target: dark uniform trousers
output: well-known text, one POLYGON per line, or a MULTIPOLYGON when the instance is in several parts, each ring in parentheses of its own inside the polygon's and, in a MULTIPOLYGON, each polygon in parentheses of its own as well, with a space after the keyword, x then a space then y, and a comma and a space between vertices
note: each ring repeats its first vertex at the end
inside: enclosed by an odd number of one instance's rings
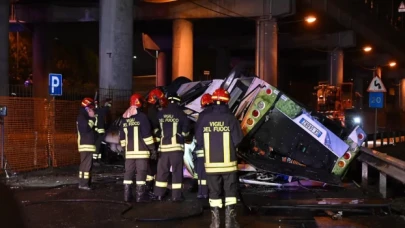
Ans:
MULTIPOLYGON (((150 159, 149 161, 149 165, 148 165, 146 181, 149 182, 154 181, 156 177, 157 169, 157 165, 158 161, 156 160, 154 160, 150 159)), ((155 145, 157 149, 159 144, 156 145, 155 143, 155 145)))
POLYGON ((133 178, 136 172, 136 185, 145 185, 146 183, 146 178, 148 166, 148 163, 149 159, 127 159, 126 158, 125 163, 124 184, 133 184, 133 178))
POLYGON ((96 159, 101 159, 102 157, 102 153, 101 149, 102 145, 102 141, 104 138, 104 134, 97 134, 97 136, 95 137, 97 137, 95 145, 96 147, 96 153, 93 154, 93 159, 98 160, 96 159))
POLYGON ((222 181, 223 183, 223 188, 225 195, 225 206, 233 205, 237 203, 237 186, 238 182, 237 178, 237 174, 235 171, 230 173, 220 174, 207 174, 207 182, 209 190, 209 202, 211 207, 217 207, 222 208, 222 200, 220 197, 222 190, 222 181))
POLYGON ((90 184, 91 180, 91 172, 90 174, 92 167, 92 157, 94 153, 92 152, 80 152, 80 156, 81 162, 79 168, 79 185, 83 186, 87 185, 88 186, 90 184))
POLYGON ((164 196, 168 183, 168 179, 170 172, 170 167, 172 167, 172 197, 177 198, 181 197, 182 188, 183 172, 183 163, 184 163, 183 159, 184 151, 179 151, 177 152, 161 152, 161 155, 158 161, 157 168, 157 172, 154 193, 157 196, 164 196))
POLYGON ((151 160, 150 158, 148 167, 147 171, 147 175, 146 180, 147 182, 154 181, 156 176, 157 170, 157 161, 155 160, 151 160))
POLYGON ((205 158, 203 157, 199 157, 197 158, 196 167, 198 178, 198 195, 208 195, 207 178, 207 176, 204 165, 205 161, 205 158))

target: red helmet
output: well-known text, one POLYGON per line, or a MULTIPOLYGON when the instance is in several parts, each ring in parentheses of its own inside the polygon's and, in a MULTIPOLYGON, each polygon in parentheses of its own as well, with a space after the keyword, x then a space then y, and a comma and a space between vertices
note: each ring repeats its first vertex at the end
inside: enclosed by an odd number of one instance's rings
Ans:
POLYGON ((212 95, 212 99, 214 102, 216 101, 225 102, 223 103, 228 103, 230 99, 230 95, 229 94, 227 90, 226 92, 226 90, 222 88, 219 88, 215 90, 212 95))
POLYGON ((136 106, 134 107, 138 108, 142 107, 143 98, 141 94, 136 93, 132 95, 130 99, 130 106, 136 106))
POLYGON ((152 104, 156 104, 157 100, 158 101, 161 103, 162 103, 161 99, 165 99, 164 93, 158 88, 156 88, 151 91, 150 92, 148 95, 148 103, 152 104))
POLYGON ((81 106, 85 108, 94 108, 94 100, 91 98, 86 97, 86 98, 83 99, 81 103, 81 106))
POLYGON ((213 103, 212 96, 210 95, 212 94, 206 93, 202 95, 201 100, 201 107, 204 107, 208 106, 208 105, 213 103))

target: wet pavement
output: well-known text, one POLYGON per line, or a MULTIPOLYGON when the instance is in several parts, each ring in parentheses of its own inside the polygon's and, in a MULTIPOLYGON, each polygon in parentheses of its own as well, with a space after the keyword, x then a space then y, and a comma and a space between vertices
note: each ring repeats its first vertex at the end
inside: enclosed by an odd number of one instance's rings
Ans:
MULTIPOLYGON (((77 173, 76 167, 69 167, 61 169, 52 169, 22 174, 11 178, 6 182, 11 188, 19 202, 23 204, 23 213, 26 224, 29 228, 39 227, 43 228, 52 227, 64 228, 69 227, 143 227, 147 228, 158 227, 209 227, 210 221, 210 214, 207 200, 196 200, 196 194, 189 191, 190 185, 190 179, 185 179, 185 201, 181 203, 175 203, 170 201, 146 203, 134 203, 130 205, 122 201, 123 195, 122 174, 123 166, 108 166, 94 167, 94 191, 81 191, 77 189, 76 179, 77 173), (168 219, 177 219, 169 221, 161 221, 168 219)), ((374 214, 366 213, 343 212, 343 218, 335 221, 321 210, 313 210, 291 207, 284 209, 255 208, 247 209, 242 203, 251 205, 256 204, 270 205, 276 203, 276 199, 293 200, 295 194, 288 194, 275 191, 269 192, 250 189, 242 192, 243 202, 239 201, 237 209, 239 221, 242 227, 392 227, 405 227, 405 217, 400 215, 387 215, 387 211, 378 209, 374 214)), ((315 194, 304 190, 295 192, 305 200, 318 199, 324 197, 334 197, 330 192, 326 193, 319 192, 315 194)), ((353 191, 345 190, 345 197, 354 195, 353 191)), ((224 220, 224 211, 222 211, 222 223, 224 220)))

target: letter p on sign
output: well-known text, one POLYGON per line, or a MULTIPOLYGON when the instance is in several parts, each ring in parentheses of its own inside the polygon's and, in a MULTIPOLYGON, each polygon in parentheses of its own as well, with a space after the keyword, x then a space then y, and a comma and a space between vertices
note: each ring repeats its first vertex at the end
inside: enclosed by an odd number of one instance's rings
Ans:
POLYGON ((62 75, 60 74, 56 74, 52 73, 50 74, 49 75, 49 94, 52 96, 61 96, 62 94, 62 75))

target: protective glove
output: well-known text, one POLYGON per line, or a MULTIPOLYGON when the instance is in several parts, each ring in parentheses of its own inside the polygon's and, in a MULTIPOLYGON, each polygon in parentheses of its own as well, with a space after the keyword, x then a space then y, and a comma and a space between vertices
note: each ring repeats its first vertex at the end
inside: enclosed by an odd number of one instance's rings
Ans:
POLYGON ((157 160, 159 156, 159 154, 157 150, 155 149, 151 151, 150 152, 150 159, 155 160, 157 160))
POLYGON ((192 160, 194 163, 197 159, 196 147, 192 152, 192 160))

